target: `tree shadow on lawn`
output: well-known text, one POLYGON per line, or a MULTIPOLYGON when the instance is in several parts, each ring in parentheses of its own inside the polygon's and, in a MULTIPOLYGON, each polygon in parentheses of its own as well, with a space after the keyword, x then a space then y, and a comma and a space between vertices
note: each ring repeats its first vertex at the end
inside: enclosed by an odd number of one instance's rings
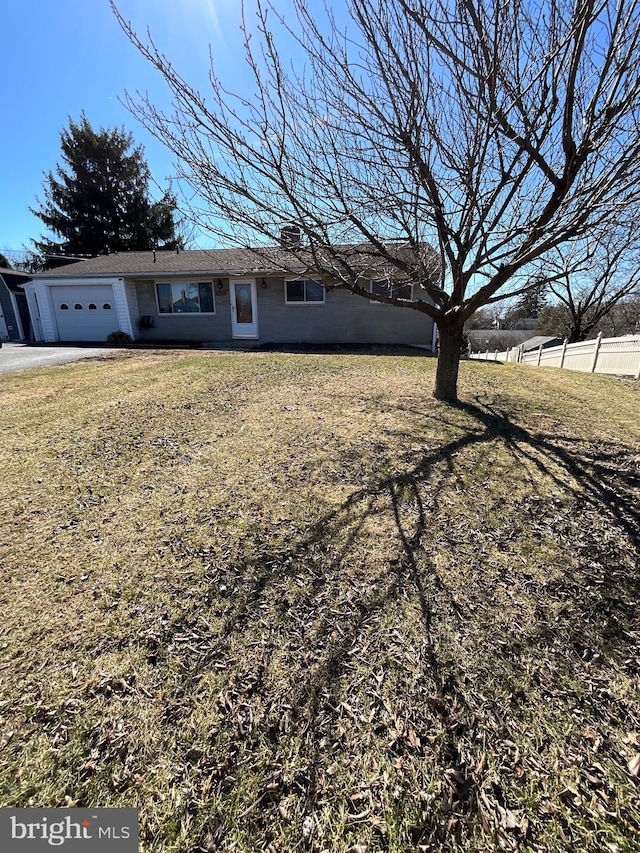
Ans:
MULTIPOLYGON (((533 785, 538 803, 560 785, 543 780, 554 760, 567 770, 587 758, 588 748, 576 746, 571 756, 560 759, 570 714, 609 745, 600 754, 619 765, 609 730, 637 725, 628 701, 611 683, 617 672, 633 675, 632 631, 640 590, 637 563, 639 544, 638 476, 632 449, 600 442, 597 446, 511 424, 508 414, 486 405, 462 404, 447 419, 461 435, 434 449, 413 454, 413 465, 400 474, 391 472, 355 491, 298 538, 275 545, 258 525, 247 537, 248 554, 208 574, 214 599, 223 581, 234 592, 222 637, 211 638, 214 658, 244 647, 246 656, 222 701, 226 758, 214 771, 221 799, 230 767, 252 766, 262 780, 255 799, 242 810, 243 836, 253 844, 277 843, 278 803, 294 801, 297 818, 315 814, 317 821, 340 800, 351 844, 366 825, 379 849, 391 849, 390 814, 404 843, 434 845, 443 852, 478 835, 499 833, 504 849, 519 849, 552 816, 525 816, 517 792, 533 785), (496 442, 506 450, 531 489, 516 489, 498 525, 491 526, 494 507, 481 508, 478 495, 470 494, 466 505, 480 508, 470 522, 447 515, 447 491, 453 483, 463 492, 459 461, 467 450, 496 442), (365 546, 373 524, 384 521, 395 537, 395 556, 368 567, 365 546), (543 571, 540 556, 519 553, 519 534, 532 538, 560 562, 543 571), (367 768, 366 811, 354 794, 355 778, 367 768), (433 553, 445 550, 449 557, 438 564, 433 553), (563 500, 548 496, 552 486, 563 500), (540 730, 528 731, 539 717, 540 730), (529 555, 538 568, 529 570, 529 555)), ((208 821, 208 843, 222 844, 232 828, 222 811, 208 821)), ((567 838, 585 843, 563 811, 559 800, 553 817, 567 838)), ((625 831, 625 806, 618 807, 622 816, 603 819, 625 831)), ((199 678, 210 661, 200 660, 193 666, 199 678)))

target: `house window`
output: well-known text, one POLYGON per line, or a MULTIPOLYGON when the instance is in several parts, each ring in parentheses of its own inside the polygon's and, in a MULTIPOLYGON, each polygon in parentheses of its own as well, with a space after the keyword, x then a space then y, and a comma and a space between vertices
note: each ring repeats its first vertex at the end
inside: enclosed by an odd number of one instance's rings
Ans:
POLYGON ((77 310, 82 310, 82 304, 78 303, 77 302, 74 306, 74 309, 77 310))
POLYGON ((104 303, 103 305, 103 309, 106 310, 111 310, 111 304, 107 303, 104 303))
MULTIPOLYGON (((370 280, 370 292, 376 295, 404 300, 412 300, 412 285, 409 283, 400 283, 396 281, 391 281, 387 279, 370 280)), ((372 300, 372 304, 382 304, 376 302, 372 300)))
POLYGON ((91 302, 88 306, 89 310, 96 310, 97 307, 96 304, 92 303, 91 302))
POLYGON ((189 314, 198 313, 215 314, 215 309, 212 282, 195 283, 191 282, 172 282, 170 283, 156 283, 156 291, 159 314, 189 314))
POLYGON ((285 304, 323 304, 325 301, 325 290, 321 283, 317 281, 309 279, 299 280, 285 280, 285 304))
POLYGON ((62 303, 60 306, 60 309, 63 310, 68 310, 68 306, 66 303, 62 303))

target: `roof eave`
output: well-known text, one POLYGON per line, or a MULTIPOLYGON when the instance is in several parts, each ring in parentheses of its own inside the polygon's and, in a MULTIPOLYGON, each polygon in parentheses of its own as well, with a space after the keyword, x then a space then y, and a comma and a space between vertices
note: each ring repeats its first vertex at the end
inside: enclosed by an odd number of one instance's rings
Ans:
MULTIPOLYGON (((265 277, 286 275, 290 272, 282 269, 217 269, 205 268, 198 270, 168 270, 99 272, 52 275, 51 272, 32 275, 34 280, 40 280, 49 281, 57 279, 76 279, 80 280, 112 278, 133 279, 154 279, 160 276, 179 276, 186 277, 206 276, 214 278, 245 276, 260 276, 265 277)), ((305 271, 306 267, 301 266, 298 270, 305 271)))

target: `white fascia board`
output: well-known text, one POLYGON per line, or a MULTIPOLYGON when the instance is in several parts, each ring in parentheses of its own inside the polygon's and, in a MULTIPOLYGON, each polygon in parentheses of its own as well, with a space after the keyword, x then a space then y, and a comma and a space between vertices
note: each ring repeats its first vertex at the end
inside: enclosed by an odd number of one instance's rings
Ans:
POLYGON ((123 278, 119 278, 108 281, 100 282, 106 284, 110 282, 114 296, 114 302, 118 319, 118 329, 125 332, 133 338, 134 334, 133 326, 129 309, 129 304, 127 299, 126 286, 123 278))

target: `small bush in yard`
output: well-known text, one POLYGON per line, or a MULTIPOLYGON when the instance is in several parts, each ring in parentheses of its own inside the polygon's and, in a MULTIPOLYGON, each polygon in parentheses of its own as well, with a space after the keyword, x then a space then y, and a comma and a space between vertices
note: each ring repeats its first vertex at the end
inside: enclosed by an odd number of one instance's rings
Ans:
POLYGON ((121 330, 118 330, 110 333, 109 334, 106 339, 106 342, 110 344, 121 345, 127 345, 132 343, 132 337, 127 333, 121 330))

